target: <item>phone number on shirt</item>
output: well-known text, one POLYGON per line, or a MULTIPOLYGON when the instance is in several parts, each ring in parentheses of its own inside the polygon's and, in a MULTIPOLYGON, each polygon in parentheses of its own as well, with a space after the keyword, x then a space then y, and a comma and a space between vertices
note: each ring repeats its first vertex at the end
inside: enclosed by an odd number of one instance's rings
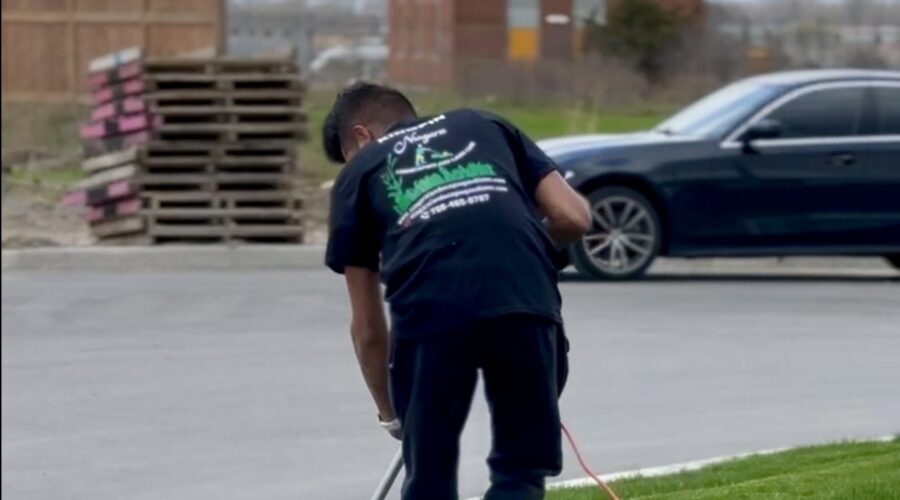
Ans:
POLYGON ((421 214, 420 219, 426 220, 433 216, 440 214, 450 209, 458 208, 483 203, 490 200, 490 194, 478 194, 465 197, 457 198, 450 201, 440 203, 432 207, 425 212, 421 214))

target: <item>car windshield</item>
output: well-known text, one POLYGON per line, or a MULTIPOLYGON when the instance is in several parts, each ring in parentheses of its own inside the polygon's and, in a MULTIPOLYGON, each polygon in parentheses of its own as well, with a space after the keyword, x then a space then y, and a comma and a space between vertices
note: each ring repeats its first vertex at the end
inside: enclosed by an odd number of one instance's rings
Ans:
POLYGON ((724 87, 689 106, 662 123, 654 130, 671 135, 689 135, 709 137, 721 137, 762 106, 779 94, 780 87, 753 81, 743 81, 724 87))

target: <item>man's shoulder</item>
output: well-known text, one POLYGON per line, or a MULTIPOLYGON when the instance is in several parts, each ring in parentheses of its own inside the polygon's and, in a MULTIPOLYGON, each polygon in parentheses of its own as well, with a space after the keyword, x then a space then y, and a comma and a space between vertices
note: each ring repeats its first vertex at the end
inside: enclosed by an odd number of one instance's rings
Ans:
POLYGON ((471 120, 482 121, 495 121, 501 118, 491 112, 476 108, 468 107, 464 107, 447 111, 443 114, 449 119, 471 120))
POLYGON ((358 184, 368 177, 370 173, 376 170, 381 166, 385 159, 386 149, 377 144, 373 143, 364 148, 349 162, 342 168, 335 180, 334 188, 343 190, 349 188, 355 189, 358 184))
POLYGON ((470 108, 460 108, 444 113, 449 118, 456 118, 458 122, 464 124, 465 127, 476 127, 480 125, 489 129, 496 131, 514 131, 515 127, 511 125, 509 121, 491 111, 475 108, 470 108))

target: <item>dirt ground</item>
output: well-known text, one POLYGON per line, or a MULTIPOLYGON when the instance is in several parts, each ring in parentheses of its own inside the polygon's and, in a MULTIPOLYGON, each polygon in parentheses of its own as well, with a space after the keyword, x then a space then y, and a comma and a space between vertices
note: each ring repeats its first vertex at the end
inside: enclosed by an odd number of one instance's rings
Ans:
POLYGON ((80 210, 59 205, 60 195, 58 191, 37 186, 4 181, 2 201, 2 248, 19 248, 23 247, 88 245, 93 242, 80 210))
MULTIPOLYGON (((91 245, 95 243, 84 220, 83 209, 63 206, 60 202, 64 192, 56 189, 4 179, 2 201, 2 248, 24 248, 54 246, 78 246, 91 245)), ((327 208, 328 192, 317 185, 302 190, 301 196, 304 201, 305 244, 324 244, 327 238, 327 208)))
MULTIPOLYGON (((84 219, 83 208, 62 206, 61 201, 65 193, 65 185, 38 180, 19 175, 9 176, 4 171, 2 193, 2 248, 21 248, 51 246, 80 246, 95 244, 84 219)), ((316 180, 299 178, 297 184, 298 195, 304 202, 303 212, 305 231, 305 244, 324 244, 327 238, 327 215, 328 191, 316 180)))
MULTIPOLYGON (((2 113, 2 248, 14 248, 48 246, 78 246, 95 244, 83 216, 84 209, 62 206, 61 202, 70 186, 84 176, 80 168, 82 153, 77 128, 87 115, 87 108, 79 106, 37 105, 21 105, 4 103, 2 113)), ((294 184, 297 195, 303 200, 305 235, 305 243, 322 244, 326 238, 328 191, 322 188, 322 182, 334 174, 333 169, 322 167, 326 163, 315 141, 300 145, 298 172, 294 184)))
POLYGON ((68 245, 86 245, 92 242, 80 210, 61 206, 60 202, 67 186, 80 177, 79 163, 81 155, 77 127, 87 114, 86 108, 77 106, 4 104, 2 108, 2 244, 3 248, 68 245))

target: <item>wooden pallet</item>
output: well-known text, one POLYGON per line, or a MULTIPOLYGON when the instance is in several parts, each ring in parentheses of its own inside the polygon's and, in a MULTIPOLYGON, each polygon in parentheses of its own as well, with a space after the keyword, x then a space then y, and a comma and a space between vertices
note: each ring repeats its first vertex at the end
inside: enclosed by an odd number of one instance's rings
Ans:
POLYGON ((251 58, 218 57, 202 59, 178 58, 148 58, 144 60, 144 66, 146 71, 154 73, 177 73, 208 74, 245 73, 249 72, 271 74, 296 73, 297 67, 294 61, 287 57, 269 58, 251 58))
POLYGON ((141 95, 147 102, 158 103, 162 106, 199 106, 203 105, 208 106, 244 105, 301 106, 305 101, 305 94, 302 90, 273 88, 267 89, 222 89, 209 88, 205 89, 174 89, 158 90, 141 95))
POLYGON ((215 123, 258 124, 262 125, 294 123, 299 124, 306 124, 306 113, 304 109, 298 106, 267 106, 263 105, 253 106, 161 106, 155 105, 151 108, 155 114, 160 117, 161 123, 166 125, 215 123))
POLYGON ((211 243, 260 242, 301 243, 303 239, 303 229, 301 225, 261 224, 219 225, 165 224, 148 222, 147 234, 155 244, 176 242, 211 243))
POLYGON ((296 90, 225 90, 208 89, 204 90, 172 90, 158 91, 146 94, 142 97, 147 101, 158 107, 167 106, 245 106, 267 105, 278 106, 300 106, 303 102, 303 93, 296 90))
POLYGON ((293 163, 297 154, 297 141, 277 141, 227 142, 222 143, 206 141, 195 142, 173 141, 152 141, 142 152, 141 163, 151 165, 155 167, 163 167, 168 161, 171 166, 197 164, 190 162, 199 161, 208 163, 238 165, 245 160, 249 162, 256 162, 260 164, 281 164, 289 161, 293 163))
POLYGON ((287 151, 272 151, 276 154, 246 154, 242 155, 228 154, 228 151, 214 151, 186 151, 181 154, 172 154, 145 156, 141 161, 145 173, 152 174, 184 174, 207 173, 276 173, 286 176, 293 176, 296 168, 295 156, 287 151))
POLYGON ((286 190, 215 192, 194 190, 194 191, 151 193, 144 193, 142 197, 146 206, 155 209, 224 209, 268 208, 287 209, 297 212, 303 209, 302 200, 298 199, 294 194, 286 190))
POLYGON ((221 142, 205 140, 172 140, 154 139, 146 143, 147 150, 159 154, 164 151, 171 154, 181 154, 188 152, 208 151, 207 152, 226 150, 235 153, 239 152, 265 154, 279 154, 284 151, 297 149, 297 139, 260 139, 246 140, 239 142, 221 142))
POLYGON ((190 174, 143 174, 137 180, 142 192, 153 193, 180 191, 203 191, 220 192, 282 190, 291 186, 291 180, 282 173, 218 173, 190 174))
POLYGON ((144 157, 141 163, 148 171, 155 170, 164 171, 168 169, 198 168, 212 166, 221 169, 265 169, 280 168, 286 166, 292 167, 296 159, 291 155, 244 155, 240 156, 209 154, 200 154, 198 155, 173 155, 144 157))
POLYGON ((164 141, 198 141, 235 142, 269 140, 292 140, 297 141, 307 138, 306 126, 301 123, 288 122, 285 123, 164 123, 154 130, 154 136, 158 139, 164 141))
POLYGON ((274 164, 270 165, 262 164, 243 163, 237 164, 206 163, 175 167, 168 165, 161 167, 144 165, 142 169, 143 174, 149 176, 161 175, 168 177, 192 175, 241 174, 256 174, 279 175, 285 178, 293 177, 295 170, 294 165, 290 163, 274 164))
POLYGON ((292 155, 296 153, 298 145, 295 141, 255 141, 233 142, 191 141, 168 141, 154 140, 147 144, 145 149, 147 157, 184 156, 230 156, 234 157, 243 156, 275 156, 292 155))
POLYGON ((150 92, 171 91, 175 90, 186 91, 207 91, 211 90, 230 91, 238 91, 291 90, 302 93, 306 88, 304 80, 297 74, 281 74, 271 75, 255 73, 241 73, 212 75, 204 74, 156 74, 150 73, 144 75, 143 79, 145 86, 144 90, 150 92))
POLYGON ((116 236, 132 235, 144 232, 147 227, 143 216, 136 215, 104 221, 90 225, 90 230, 92 235, 98 238, 104 238, 116 236))
POLYGON ((156 224, 180 224, 213 226, 221 224, 239 226, 249 224, 290 225, 299 219, 299 213, 291 208, 227 208, 217 207, 215 208, 171 208, 145 209, 142 213, 156 224))
POLYGON ((231 151, 259 152, 261 154, 296 149, 298 138, 282 138, 245 134, 240 141, 228 141, 210 140, 201 136, 181 134, 180 138, 162 138, 147 131, 122 136, 93 140, 83 141, 83 151, 87 157, 97 156, 125 149, 131 146, 143 146, 149 150, 158 151, 167 151, 173 154, 190 151, 211 151, 225 148, 231 151))
POLYGON ((297 142, 307 137, 306 114, 302 106, 306 87, 292 58, 146 58, 137 48, 92 60, 88 79, 94 105, 90 122, 80 129, 87 157, 81 168, 91 176, 66 198, 72 204, 86 205, 91 232, 103 244, 239 243, 244 241, 302 243, 301 201, 296 198, 291 185, 296 164, 297 142))
POLYGON ((192 220, 158 220, 152 216, 142 215, 134 215, 98 222, 90 225, 91 234, 105 244, 154 244, 177 243, 239 243, 243 242, 288 243, 302 243, 304 231, 298 220, 290 224, 270 223, 249 220, 237 223, 233 221, 223 222, 213 225, 204 222, 198 223, 192 220))

